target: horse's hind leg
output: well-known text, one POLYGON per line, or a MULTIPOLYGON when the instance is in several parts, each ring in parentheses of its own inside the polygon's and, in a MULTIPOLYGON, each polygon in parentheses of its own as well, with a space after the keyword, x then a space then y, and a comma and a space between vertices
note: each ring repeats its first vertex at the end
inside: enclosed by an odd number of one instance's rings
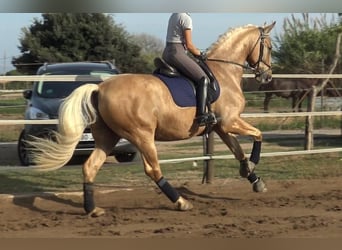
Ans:
POLYGON ((240 144, 237 139, 233 134, 225 132, 219 129, 215 131, 229 148, 234 155, 236 159, 240 161, 240 173, 241 177, 247 178, 252 185, 255 192, 263 192, 268 191, 263 181, 254 172, 255 168, 259 161, 260 157, 262 137, 261 132, 247 123, 242 120, 239 120, 244 127, 249 129, 247 130, 241 130, 242 126, 234 126, 235 133, 242 135, 252 135, 254 139, 253 147, 252 152, 248 160, 240 144))
MULTIPOLYGON (((144 166, 145 174, 151 178, 157 185, 160 189, 169 199, 172 202, 176 205, 178 210, 184 211, 189 210, 193 208, 192 204, 181 196, 175 188, 171 186, 171 184, 163 177, 158 160, 157 151, 155 144, 153 139, 147 141, 148 136, 142 136, 138 138, 146 138, 141 141, 137 141, 136 144, 141 153, 144 166)), ((139 137, 134 137, 137 138, 139 137)))
POLYGON ((105 211, 101 208, 95 206, 93 184, 96 176, 99 170, 105 161, 108 155, 111 151, 120 138, 114 133, 99 119, 96 123, 92 125, 92 131, 95 141, 95 148, 83 166, 83 173, 84 181, 83 186, 84 208, 87 214, 93 217, 97 217, 103 215, 105 211))

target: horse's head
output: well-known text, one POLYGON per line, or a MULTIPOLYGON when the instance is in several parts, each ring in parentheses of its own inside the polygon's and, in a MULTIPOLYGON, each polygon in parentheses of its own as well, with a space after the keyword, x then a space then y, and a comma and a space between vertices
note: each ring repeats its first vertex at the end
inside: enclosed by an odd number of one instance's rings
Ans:
POLYGON ((272 48, 271 41, 269 33, 275 25, 275 21, 271 24, 263 27, 259 27, 259 36, 257 40, 254 44, 248 55, 247 60, 249 65, 255 73, 255 79, 259 82, 264 83, 268 82, 272 80, 271 57, 271 52, 272 48))

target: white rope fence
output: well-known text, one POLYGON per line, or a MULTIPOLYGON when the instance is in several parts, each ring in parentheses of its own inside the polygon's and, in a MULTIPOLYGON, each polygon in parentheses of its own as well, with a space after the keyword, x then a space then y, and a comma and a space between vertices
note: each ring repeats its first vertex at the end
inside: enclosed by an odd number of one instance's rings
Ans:
MULTIPOLYGON (((305 150, 288 151, 278 152, 274 152, 262 153, 261 152, 260 157, 269 157, 282 156, 303 155, 322 153, 329 153, 342 152, 342 148, 332 148, 330 149, 325 149, 305 150)), ((235 155, 222 155, 218 156, 212 155, 213 156, 207 155, 209 156, 203 156, 184 158, 175 159, 171 159, 159 160, 160 165, 161 164, 170 163, 179 163, 188 161, 207 160, 216 160, 235 159, 235 155)), ((245 154, 248 158, 251 154, 245 154)))
POLYGON ((282 113, 245 113, 241 114, 241 117, 246 118, 265 118, 284 117, 297 117, 316 116, 335 116, 342 115, 342 111, 325 111, 321 112, 302 112, 282 113))
MULTIPOLYGON (((96 75, 92 76, 88 75, 21 75, 19 76, 0 76, 0 81, 5 83, 15 81, 27 82, 34 81, 87 81, 91 81, 95 79, 100 79, 104 80, 111 77, 115 77, 117 75, 104 76, 96 75)), ((300 78, 313 79, 315 78, 324 79, 328 78, 333 79, 337 79, 342 78, 342 74, 272 74, 272 78, 300 78)), ((243 74, 243 78, 253 78, 256 76, 253 74, 243 74)))
MULTIPOLYGON (((337 79, 342 78, 342 74, 272 74, 272 78, 299 78, 312 79, 316 78, 323 79, 331 78, 329 79, 337 79)), ((246 78, 253 78, 256 76, 253 74, 244 74, 243 77, 246 78)))
MULTIPOLYGON (((342 117, 342 111, 326 111, 322 112, 302 112, 294 113, 296 112, 290 113, 242 113, 241 116, 243 118, 265 118, 286 117, 296 117, 317 116, 337 116, 341 115, 342 117)), ((51 119, 47 120, 0 120, 0 125, 14 125, 33 124, 58 124, 58 120, 56 119, 51 119)))

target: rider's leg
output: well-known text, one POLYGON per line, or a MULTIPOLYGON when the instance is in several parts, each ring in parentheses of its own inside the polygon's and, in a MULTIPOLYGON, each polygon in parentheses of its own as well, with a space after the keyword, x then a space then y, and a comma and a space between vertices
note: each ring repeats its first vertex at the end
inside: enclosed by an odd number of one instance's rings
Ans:
POLYGON ((207 124, 216 124, 217 122, 216 118, 214 114, 210 112, 207 112, 207 97, 208 91, 209 79, 206 77, 202 77, 198 82, 196 87, 196 91, 197 109, 195 121, 200 125, 198 126, 203 126, 207 124))
POLYGON ((175 67, 183 74, 189 78, 195 81, 196 87, 197 110, 197 114, 195 120, 199 125, 199 126, 203 126, 207 124, 213 124, 217 123, 217 121, 214 114, 208 114, 206 110, 207 102, 207 94, 208 90, 209 80, 202 68, 198 64, 198 63, 185 53, 184 48, 182 44, 168 44, 165 49, 163 53, 163 58, 166 62, 175 67))

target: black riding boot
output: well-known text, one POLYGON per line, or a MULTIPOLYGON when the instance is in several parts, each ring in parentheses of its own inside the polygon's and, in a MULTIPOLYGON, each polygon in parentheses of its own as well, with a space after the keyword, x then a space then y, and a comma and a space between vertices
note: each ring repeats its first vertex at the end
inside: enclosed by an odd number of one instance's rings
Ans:
POLYGON ((196 92, 197 106, 197 112, 195 120, 199 125, 199 126, 203 126, 207 124, 216 124, 217 122, 216 118, 214 114, 214 113, 209 112, 209 113, 206 112, 207 100, 207 96, 209 80, 205 77, 203 77, 197 84, 196 92))

